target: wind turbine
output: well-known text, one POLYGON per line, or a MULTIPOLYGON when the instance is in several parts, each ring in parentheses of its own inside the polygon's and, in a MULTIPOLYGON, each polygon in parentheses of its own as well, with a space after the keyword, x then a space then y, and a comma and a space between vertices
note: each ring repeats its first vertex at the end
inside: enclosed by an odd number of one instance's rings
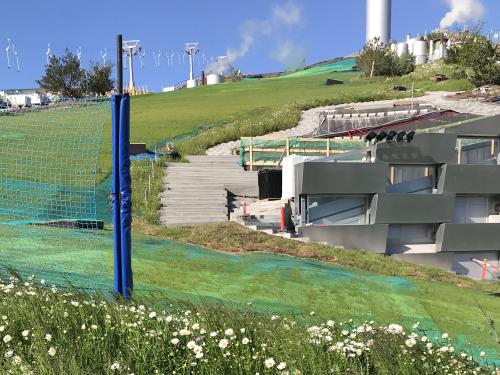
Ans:
POLYGON ((46 58, 47 64, 48 66, 50 62, 51 48, 51 44, 48 44, 48 48, 46 52, 46 58))
POLYGON ((7 65, 8 69, 11 69, 10 60, 10 55, 11 41, 10 39, 6 39, 8 40, 8 45, 5 50, 6 51, 7 59, 7 65))
POLYGON ((152 55, 153 53, 153 55, 155 66, 157 69, 158 67, 157 58, 155 52, 153 51, 152 55))
POLYGON ((101 50, 101 55, 103 56, 101 56, 103 60, 103 65, 106 66, 106 60, 107 52, 107 48, 105 48, 103 53, 101 50))
POLYGON ((145 57, 146 53, 145 49, 144 48, 141 54, 139 54, 141 69, 142 69, 144 65, 143 62, 143 58, 145 57))
POLYGON ((15 46, 13 43, 12 48, 16 61, 17 68, 17 72, 21 72, 20 71, 19 56, 18 53, 15 48, 15 46))
POLYGON ((158 67, 162 67, 161 66, 160 60, 161 52, 159 49, 157 57, 158 61, 158 67))

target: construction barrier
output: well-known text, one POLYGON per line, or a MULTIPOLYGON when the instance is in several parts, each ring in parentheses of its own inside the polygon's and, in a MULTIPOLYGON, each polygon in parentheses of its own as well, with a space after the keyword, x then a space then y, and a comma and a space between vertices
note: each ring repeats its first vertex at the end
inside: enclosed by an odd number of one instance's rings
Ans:
POLYGON ((280 210, 280 232, 285 232, 286 227, 285 222, 285 207, 281 207, 280 210))
POLYGON ((482 268, 481 277, 482 281, 486 281, 486 277, 487 275, 488 269, 491 269, 493 272, 490 271, 491 273, 500 271, 500 267, 495 266, 491 264, 489 264, 487 259, 479 260, 472 258, 471 260, 476 263, 480 265, 482 268))
POLYGON ((337 138, 333 139, 325 138, 298 138, 294 137, 288 138, 282 138, 246 137, 241 139, 240 148, 240 161, 243 167, 248 166, 249 170, 264 168, 280 168, 285 157, 293 154, 297 155, 312 156, 329 156, 341 154, 367 146, 363 139, 353 138, 337 138))

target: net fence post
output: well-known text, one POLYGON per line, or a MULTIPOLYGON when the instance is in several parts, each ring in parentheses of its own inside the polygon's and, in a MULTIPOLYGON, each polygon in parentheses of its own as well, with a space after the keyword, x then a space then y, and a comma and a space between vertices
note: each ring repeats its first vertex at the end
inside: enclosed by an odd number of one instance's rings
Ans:
POLYGON ((112 98, 112 188, 111 195, 113 222, 114 266, 114 292, 118 295, 123 295, 122 283, 121 246, 121 233, 120 228, 121 224, 120 215, 120 184, 119 161, 120 112, 121 102, 121 95, 114 95, 112 98))
POLYGON ((117 95, 113 95, 112 104, 112 181, 112 197, 114 232, 114 292, 126 299, 130 298, 132 287, 131 252, 131 184, 129 150, 130 126, 130 107, 129 96, 123 94, 123 43, 122 36, 120 33, 117 37, 117 95))
POLYGON ((130 137, 130 98, 129 94, 121 94, 120 119, 119 159, 120 191, 120 231, 122 279, 122 288, 123 296, 126 300, 131 297, 133 286, 131 259, 131 236, 132 214, 132 194, 129 151, 130 137))

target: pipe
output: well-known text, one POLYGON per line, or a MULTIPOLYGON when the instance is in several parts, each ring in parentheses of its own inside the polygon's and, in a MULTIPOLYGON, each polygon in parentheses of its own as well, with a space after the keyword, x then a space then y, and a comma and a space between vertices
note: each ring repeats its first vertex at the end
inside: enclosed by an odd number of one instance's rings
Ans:
POLYGON ((123 53, 122 46, 123 42, 121 33, 117 37, 117 88, 118 94, 122 94, 123 92, 123 53))

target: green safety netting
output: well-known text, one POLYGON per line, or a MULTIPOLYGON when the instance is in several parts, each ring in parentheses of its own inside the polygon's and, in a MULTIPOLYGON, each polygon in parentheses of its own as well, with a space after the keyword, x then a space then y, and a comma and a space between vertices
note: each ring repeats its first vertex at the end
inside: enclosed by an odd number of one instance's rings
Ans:
POLYGON ((357 66, 357 58, 347 58, 339 61, 334 62, 318 66, 312 67, 312 68, 289 73, 284 75, 280 76, 280 78, 302 77, 312 75, 325 74, 339 72, 346 72, 353 71, 357 66))
MULTIPOLYGON (((326 152, 327 148, 330 150, 330 155, 337 155, 340 153, 347 153, 365 148, 366 144, 358 140, 338 139, 333 139, 329 140, 323 139, 316 139, 306 140, 298 138, 292 138, 276 140, 257 138, 243 138, 240 144, 240 161, 242 165, 249 165, 250 161, 250 146, 252 146, 252 158, 254 164, 276 164, 286 156, 288 142, 288 154, 292 154, 308 156, 327 156, 326 152)), ((352 157, 352 161, 360 161, 363 156, 361 153, 352 157)))
POLYGON ((13 265, 20 272, 37 274, 44 277, 50 275, 62 282, 69 276, 75 284, 86 287, 105 273, 98 256, 95 252, 102 223, 98 219, 95 195, 96 168, 103 126, 110 116, 110 104, 108 99, 98 100, 68 100, 28 109, 3 111, 0 115, 0 264, 13 265), (84 269, 89 273, 79 272, 84 269))

